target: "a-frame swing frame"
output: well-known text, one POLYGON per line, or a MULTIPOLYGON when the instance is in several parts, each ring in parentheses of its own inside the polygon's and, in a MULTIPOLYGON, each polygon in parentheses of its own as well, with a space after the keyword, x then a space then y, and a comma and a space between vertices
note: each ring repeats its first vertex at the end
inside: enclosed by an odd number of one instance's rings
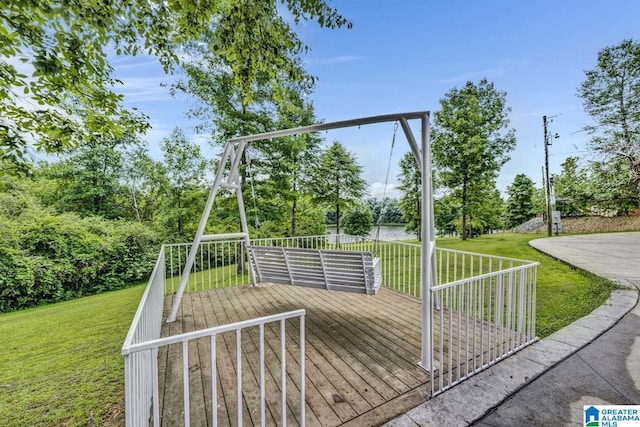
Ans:
MULTIPOLYGON (((385 122, 399 122, 421 172, 422 182, 422 196, 421 215, 422 219, 421 240, 421 275, 420 280, 422 311, 422 332, 421 337, 422 345, 420 366, 429 371, 433 369, 431 363, 433 351, 432 302, 431 287, 436 285, 435 230, 433 211, 433 192, 430 141, 430 111, 413 112, 381 115, 294 128, 246 136, 235 137, 227 140, 195 237, 187 258, 180 283, 176 292, 167 322, 175 321, 179 306, 195 260, 199 245, 203 242, 228 239, 243 239, 246 247, 250 246, 250 239, 241 186, 239 180, 239 167, 243 153, 250 142, 275 138, 385 122), (215 234, 205 234, 205 230, 217 192, 221 187, 235 190, 240 215, 241 231, 237 233, 215 234), (420 120, 420 144, 416 141, 408 120, 420 120)), ((249 269, 252 285, 256 286, 255 272, 251 266, 249 269)))

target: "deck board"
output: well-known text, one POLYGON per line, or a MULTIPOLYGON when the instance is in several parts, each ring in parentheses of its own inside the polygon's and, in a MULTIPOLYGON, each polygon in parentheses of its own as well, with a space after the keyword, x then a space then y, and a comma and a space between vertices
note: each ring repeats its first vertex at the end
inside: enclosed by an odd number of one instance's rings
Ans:
MULTIPOLYGON (((306 424, 310 426, 326 426, 375 424, 405 411, 427 399, 431 390, 430 375, 419 367, 421 335, 421 308, 419 299, 383 287, 376 296, 275 284, 263 284, 256 288, 246 287, 224 288, 187 294, 183 298, 176 322, 163 325, 162 335, 166 336, 302 308, 306 309, 305 329, 306 339, 306 424)), ((212 411, 212 374, 210 337, 189 343, 190 423, 199 426, 211 425, 212 411)), ((184 426, 182 344, 160 349, 158 360, 161 422, 165 426, 184 426)), ((237 425, 236 352, 236 335, 232 332, 223 334, 216 339, 217 406, 218 426, 237 425)), ((241 332, 243 390, 242 413, 243 425, 260 425, 259 357, 260 351, 259 328, 252 328, 241 332)), ((266 425, 281 425, 280 329, 278 323, 265 326, 265 405, 266 425)), ((482 338, 497 332, 484 321, 465 321, 460 324, 460 336, 446 332, 440 341, 439 331, 435 330, 434 354, 439 355, 440 347, 462 349, 463 358, 439 361, 446 382, 449 371, 465 370, 467 361, 481 360, 481 353, 492 350, 478 340, 474 343, 466 335, 466 329, 483 328, 482 338)), ((287 425, 299 425, 300 401, 299 397, 300 381, 299 320, 286 321, 287 410, 287 425)), ((442 316, 457 326, 458 317, 445 311, 442 316)), ((167 296, 165 302, 165 314, 169 309, 173 297, 167 296)))

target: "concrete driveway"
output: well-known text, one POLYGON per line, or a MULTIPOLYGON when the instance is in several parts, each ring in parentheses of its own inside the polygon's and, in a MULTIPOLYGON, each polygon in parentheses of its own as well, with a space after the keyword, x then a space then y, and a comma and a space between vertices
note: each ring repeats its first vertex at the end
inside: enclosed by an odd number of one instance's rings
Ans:
MULTIPOLYGON (((607 331, 593 340, 581 349, 544 373, 507 399, 474 425, 481 426, 584 425, 583 405, 617 405, 640 404, 640 305, 636 304, 626 315, 621 307, 618 312, 623 317, 607 331)), ((640 233, 614 233, 610 234, 580 235, 540 239, 531 241, 532 246, 562 261, 627 286, 640 288, 640 233)), ((570 341, 571 337, 560 334, 558 340, 570 341)), ((601 322, 607 322, 608 318, 602 317, 601 322)))
POLYGON ((572 265, 627 286, 631 283, 640 283, 640 231, 631 233, 617 233, 564 236, 532 240, 530 244, 537 249, 553 257, 572 265))

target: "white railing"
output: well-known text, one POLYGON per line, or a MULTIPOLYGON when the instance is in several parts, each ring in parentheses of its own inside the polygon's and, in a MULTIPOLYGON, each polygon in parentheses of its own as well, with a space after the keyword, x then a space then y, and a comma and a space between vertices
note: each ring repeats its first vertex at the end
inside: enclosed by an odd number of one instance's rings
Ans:
MULTIPOLYGON (((432 393, 437 394, 504 358, 535 340, 536 278, 537 263, 508 258, 436 248, 435 286, 431 288, 434 307, 432 318, 433 335, 431 366, 436 367, 432 383, 432 393)), ((173 244, 163 246, 123 347, 125 362, 125 388, 127 411, 127 425, 140 425, 151 416, 150 409, 158 402, 152 378, 157 378, 157 349, 131 351, 147 341, 157 340, 160 335, 164 294, 173 294, 179 282, 191 244, 173 244)), ((251 239, 252 245, 371 251, 379 261, 377 265, 381 270, 383 286, 416 297, 420 297, 421 245, 392 241, 380 241, 349 235, 324 235, 289 238, 251 239)), ((243 240, 206 242, 201 244, 185 292, 190 292, 250 284, 249 268, 243 240)))
MULTIPOLYGON (((210 359, 206 362, 200 359, 200 368, 211 372, 211 383, 202 386, 209 388, 211 398, 210 409, 211 419, 205 423, 218 426, 218 408, 222 392, 218 389, 220 363, 218 357, 217 337, 225 333, 235 332, 235 359, 232 363, 235 371, 235 412, 234 425, 243 426, 243 413, 247 404, 250 414, 258 413, 260 426, 266 423, 265 335, 265 326, 278 321, 280 334, 280 350, 279 354, 280 370, 280 408, 270 408, 271 414, 279 415, 276 422, 279 425, 287 425, 287 407, 299 408, 297 424, 305 426, 305 310, 297 310, 274 315, 252 319, 124 346, 122 352, 127 360, 137 359, 140 363, 135 364, 136 371, 125 371, 125 381, 136 386, 140 383, 140 389, 144 389, 145 393, 135 394, 126 402, 127 426, 161 425, 158 357, 159 351, 176 345, 182 348, 178 356, 174 353, 173 357, 179 357, 182 362, 182 390, 170 390, 170 393, 182 394, 183 425, 187 427, 191 425, 190 366, 190 344, 199 339, 208 338, 210 359), (287 353, 294 353, 287 346, 286 320, 299 317, 299 355, 295 372, 299 374, 298 381, 299 399, 295 404, 288 400, 287 381, 293 375, 287 366, 287 353), (258 375, 259 397, 256 402, 255 393, 245 394, 243 387, 243 358, 248 361, 247 370, 254 370, 257 362, 258 375), (255 354, 255 348, 243 349, 243 332, 257 327, 259 336, 257 345, 251 338, 249 346, 258 346, 258 362, 250 360, 250 355, 255 354)), ((202 342, 192 348, 197 353, 201 350, 202 342)), ((226 400, 227 404, 231 400, 227 395, 226 400)), ((200 375, 199 369, 194 375, 200 375)), ((275 373, 269 371, 270 377, 275 373)))
POLYGON ((434 336, 432 363, 438 370, 432 381, 432 394, 437 394, 492 365, 536 340, 536 270, 538 263, 496 258, 488 261, 484 255, 485 260, 498 265, 509 264, 519 264, 502 270, 485 273, 436 286, 431 289, 434 306, 432 317, 432 326, 436 332, 434 336))
MULTIPOLYGON (((243 240, 227 240, 225 241, 204 242, 200 244, 190 275, 189 281, 184 291, 185 293, 220 288, 232 287, 250 284, 250 278, 248 272, 249 265, 246 261, 246 253, 243 240)), ((166 255, 166 295, 173 294, 177 289, 183 274, 183 269, 192 243, 163 245, 166 255)))
POLYGON ((124 357, 126 426, 148 425, 149 413, 153 400, 153 384, 152 379, 154 375, 153 369, 154 363, 157 359, 157 353, 151 351, 129 352, 129 348, 134 345, 159 339, 161 331, 165 290, 165 249, 161 248, 157 261, 142 297, 123 345, 122 352, 124 357))

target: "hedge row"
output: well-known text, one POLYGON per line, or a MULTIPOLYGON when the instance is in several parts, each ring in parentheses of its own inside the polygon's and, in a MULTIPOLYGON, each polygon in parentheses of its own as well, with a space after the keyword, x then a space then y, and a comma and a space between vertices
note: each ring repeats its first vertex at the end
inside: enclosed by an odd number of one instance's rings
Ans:
POLYGON ((147 279, 153 267, 160 245, 160 237, 143 224, 121 221, 109 221, 98 218, 81 218, 74 214, 56 214, 35 206, 29 206, 20 212, 20 216, 9 217, 6 210, 0 213, 0 265, 0 312, 5 312, 50 303, 121 288, 147 279))

